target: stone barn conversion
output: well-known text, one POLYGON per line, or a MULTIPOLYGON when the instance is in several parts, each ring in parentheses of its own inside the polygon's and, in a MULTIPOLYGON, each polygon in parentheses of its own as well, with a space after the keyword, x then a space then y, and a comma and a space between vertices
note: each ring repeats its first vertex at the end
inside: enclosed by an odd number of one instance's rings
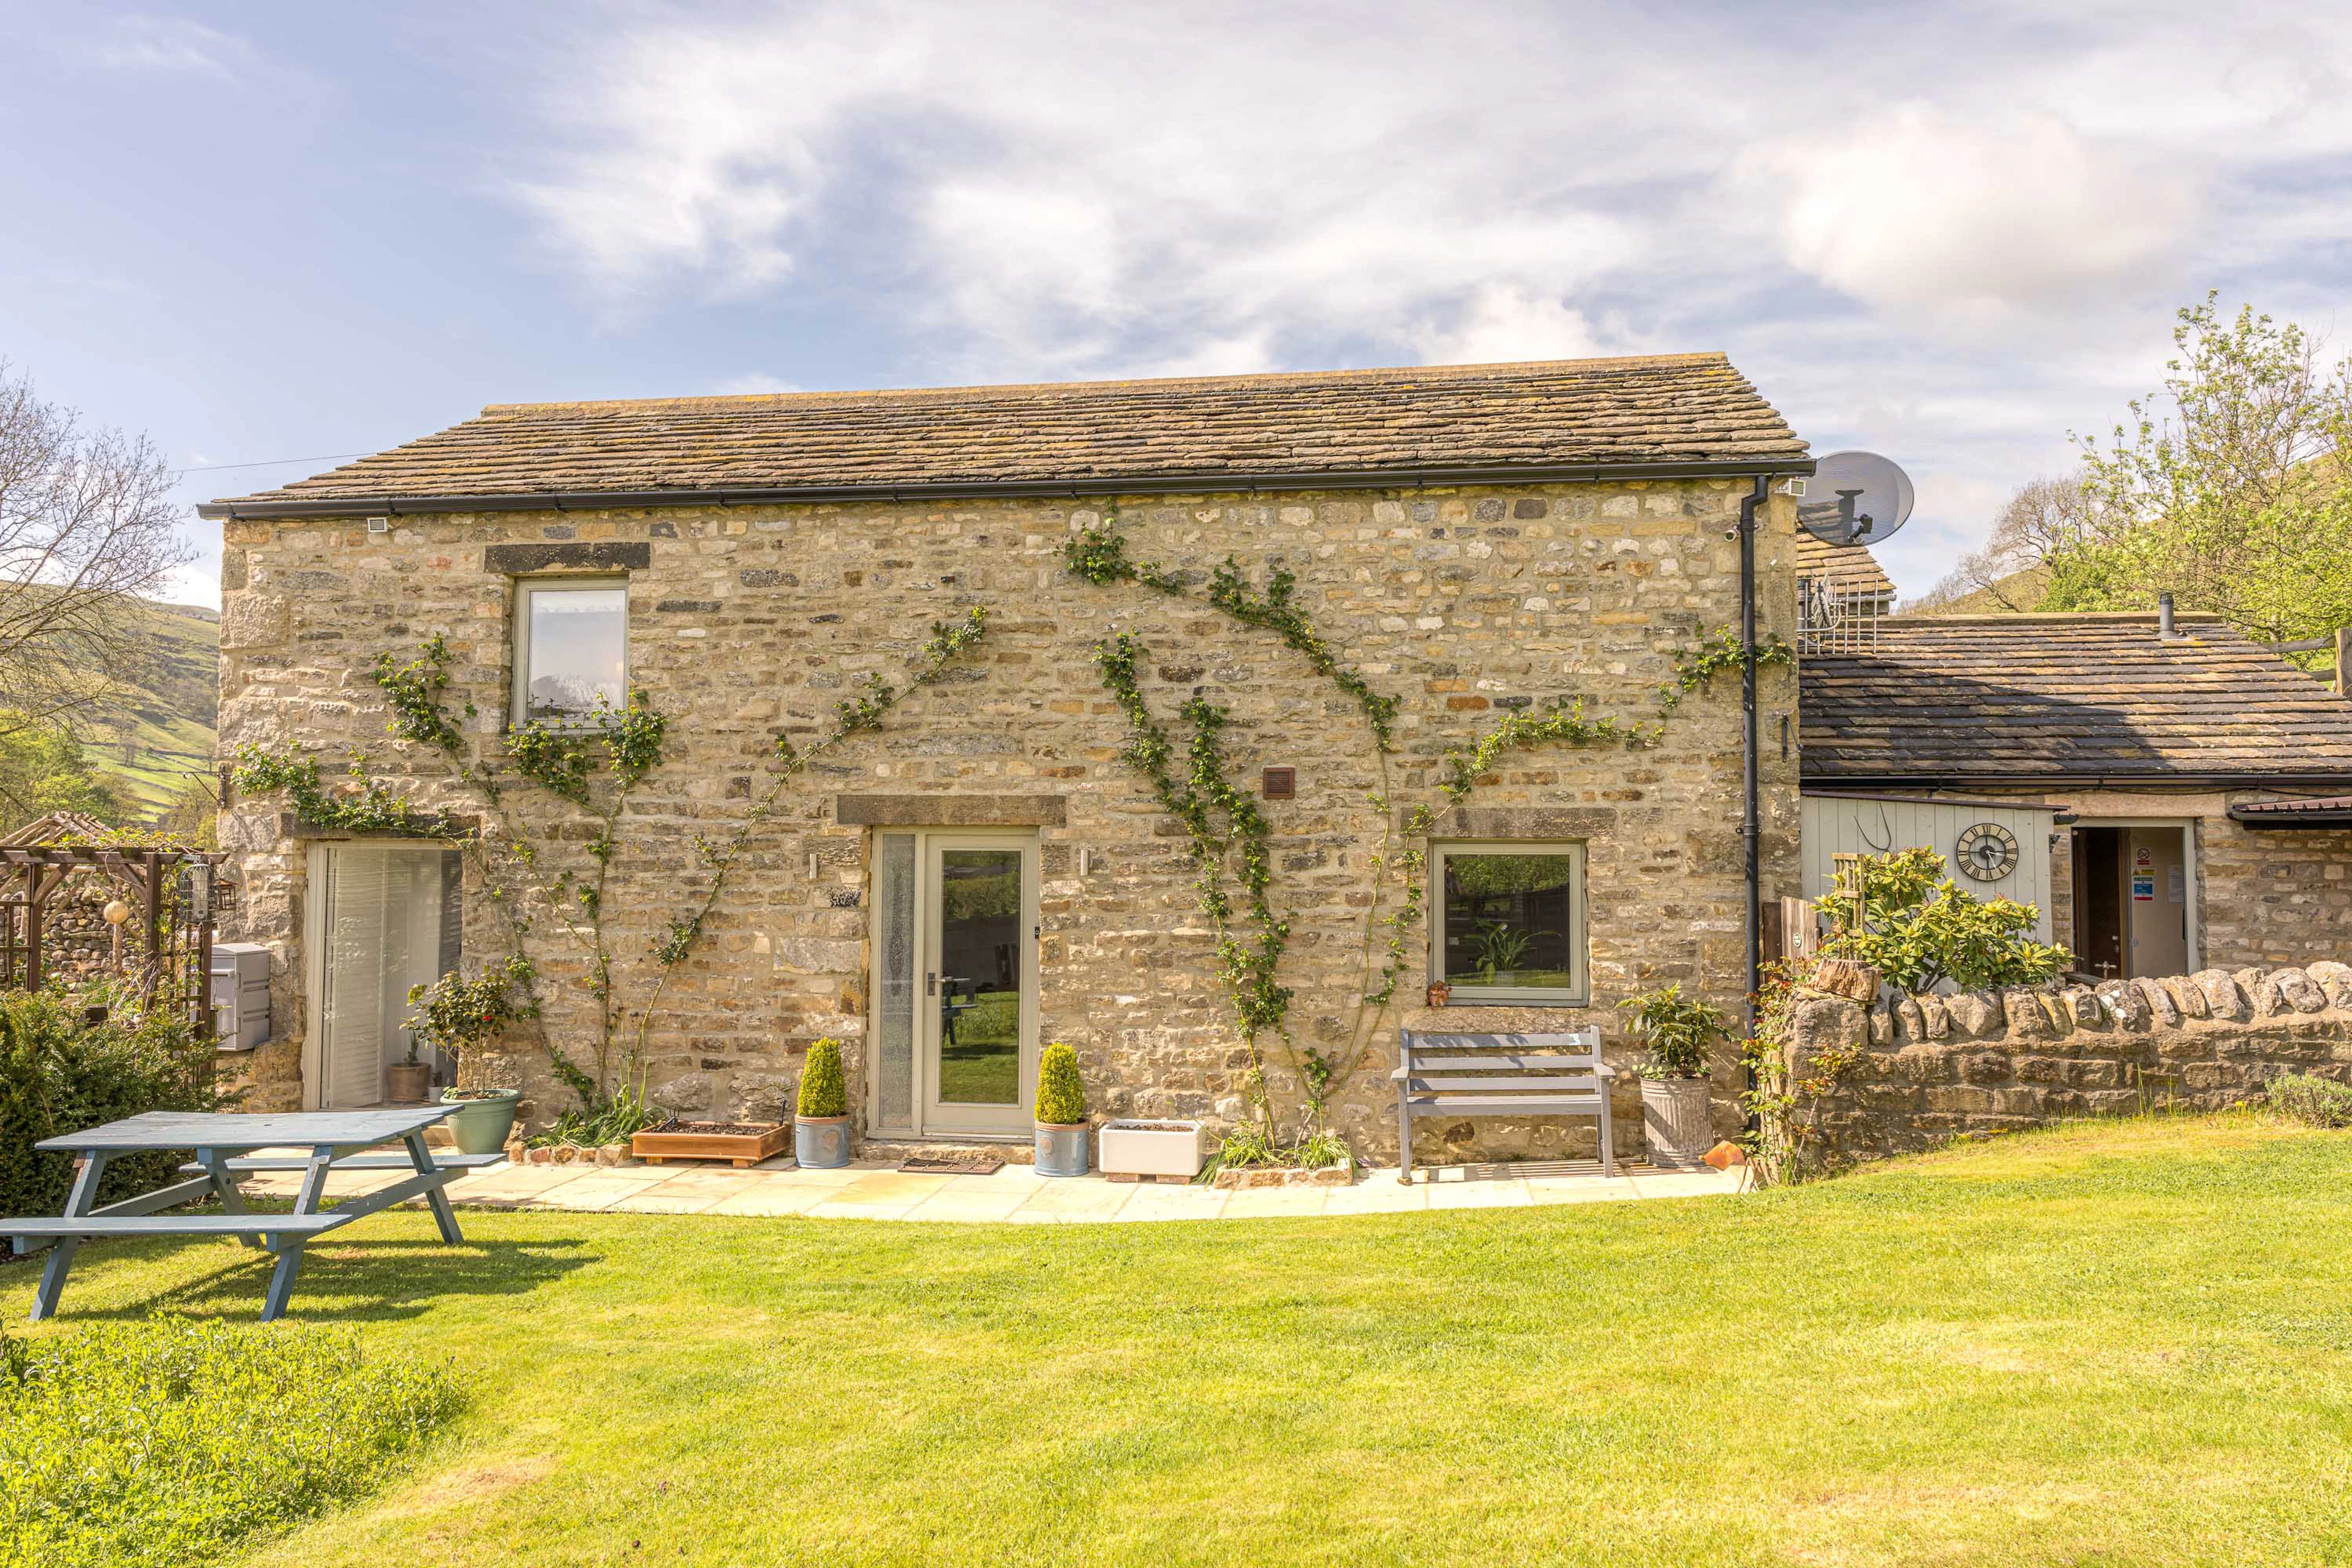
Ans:
MULTIPOLYGON (((1736 1011, 1743 994, 1742 726, 1738 661, 1740 502, 1811 468, 1803 443, 1721 355, 1077 384, 509 405, 314 479, 204 509, 224 525, 223 758, 320 758, 319 794, 242 788, 222 823, 244 887, 235 935, 274 952, 276 1037, 250 1059, 256 1107, 369 1104, 400 1058, 408 987, 527 953, 542 1008, 466 1070, 521 1088, 540 1121, 572 1101, 561 1071, 638 1075, 663 1108, 726 1118, 786 1115, 801 1057, 820 1036, 845 1041, 858 1131, 870 1141, 1025 1140, 1041 1045, 1075 1045, 1095 1112, 1241 1120, 1258 1084, 1294 1126, 1318 1092, 1359 1156, 1392 1157, 1396 1028, 1600 1028, 1630 1067, 1615 1002, 1669 980, 1736 1011), (642 776, 559 753, 635 693, 665 722, 642 776), (1202 903, 1196 832, 1223 842, 1224 913, 1202 903)), ((1797 679, 1781 661, 1760 673, 1761 859, 1768 895, 1798 886, 1797 679)), ((1423 1157, 1535 1155, 1591 1147, 1590 1121, 1423 1126, 1423 1157)), ((1774 493, 1759 509, 1755 560, 1763 630, 1795 635, 1793 503, 1774 493)), ((1716 1076, 1717 1125, 1738 1127, 1736 1065, 1716 1076)), ((1619 1098, 1618 1149, 1640 1152, 1638 1095, 1619 1098)))
POLYGON ((2352 942, 2352 701, 2212 616, 2113 615, 1906 616, 1879 620, 1848 643, 1804 657, 1801 681, 1806 896, 1827 892, 1833 855, 1928 844, 1943 852, 1964 882, 2042 907, 2045 938, 2069 946, 2086 977, 2137 978, 2337 962, 2352 942))

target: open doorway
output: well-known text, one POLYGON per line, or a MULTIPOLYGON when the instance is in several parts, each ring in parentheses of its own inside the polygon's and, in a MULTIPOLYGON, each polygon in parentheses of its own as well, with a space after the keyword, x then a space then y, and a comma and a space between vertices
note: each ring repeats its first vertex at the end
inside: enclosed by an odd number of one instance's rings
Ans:
POLYGON ((2192 826, 2188 823, 2135 822, 2078 825, 2073 829, 2074 937, 2077 968, 2105 979, 2189 973, 2198 966, 2192 826))

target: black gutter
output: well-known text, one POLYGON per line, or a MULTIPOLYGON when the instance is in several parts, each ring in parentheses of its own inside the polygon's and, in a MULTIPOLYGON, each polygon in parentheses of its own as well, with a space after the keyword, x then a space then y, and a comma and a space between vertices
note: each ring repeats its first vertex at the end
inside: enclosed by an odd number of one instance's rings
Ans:
POLYGON ((2231 806, 2225 811, 2228 817, 2251 830, 2259 831, 2290 831, 2301 829, 2339 829, 2352 826, 2352 809, 2291 811, 2251 809, 2259 803, 2247 803, 2246 806, 2231 806))
POLYGON ((2092 788, 2137 789, 2162 793, 2246 788, 2282 790, 2299 788, 2325 789, 2328 794, 2352 792, 2352 773, 2302 774, 2271 772, 2260 773, 2121 775, 2101 774, 2016 775, 2012 777, 1899 775, 1877 776, 1816 776, 1801 779, 1801 790, 1805 793, 1895 789, 1914 792, 1944 789, 1983 791, 2008 789, 2063 794, 2092 788))
POLYGON ((461 493, 201 503, 196 510, 206 520, 240 520, 525 510, 627 510, 692 505, 725 506, 855 500, 1245 493, 1327 489, 1374 489, 1704 478, 1809 476, 1815 468, 1811 458, 1752 458, 1549 466, 1485 467, 1250 474, 1221 472, 1074 479, 974 480, 820 486, 683 487, 656 489, 461 493))
POLYGON ((1754 1035, 1761 981, 1761 933, 1760 832, 1755 535, 1758 510, 1770 495, 1770 478, 1759 475, 1739 504, 1738 529, 1739 549, 1743 726, 1743 793, 1742 832, 1745 871, 1744 933, 1746 954, 1744 990, 1748 999, 1748 1033, 1754 1035))

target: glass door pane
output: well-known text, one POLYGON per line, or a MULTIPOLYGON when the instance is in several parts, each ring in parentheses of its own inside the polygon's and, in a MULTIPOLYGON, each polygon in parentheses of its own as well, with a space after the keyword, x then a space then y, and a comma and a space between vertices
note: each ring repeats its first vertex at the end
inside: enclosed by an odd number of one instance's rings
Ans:
POLYGON ((908 832, 879 836, 876 869, 875 981, 877 1032, 877 1127, 896 1131, 915 1131, 915 1040, 918 953, 916 837, 908 832))
POLYGON ((325 950, 320 965, 322 1038, 320 1042, 319 1099, 320 1109, 348 1109, 381 1104, 385 1085, 384 1068, 407 1057, 408 988, 436 980, 455 959, 456 936, 444 919, 451 856, 436 847, 358 844, 331 846, 325 856, 325 950))
POLYGON ((943 1105, 1018 1106, 1020 1100, 1020 1063, 1022 1037, 1022 854, 1018 847, 1000 849, 941 849, 938 994, 940 1041, 938 1098, 943 1105))

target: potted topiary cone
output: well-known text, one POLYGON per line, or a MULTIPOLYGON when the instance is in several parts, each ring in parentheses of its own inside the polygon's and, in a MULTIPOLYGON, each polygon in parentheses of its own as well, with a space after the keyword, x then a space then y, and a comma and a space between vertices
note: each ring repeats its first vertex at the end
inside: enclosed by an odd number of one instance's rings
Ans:
POLYGON ((1035 1164, 1039 1175, 1072 1178, 1087 1174, 1089 1165, 1086 1099, 1074 1049, 1064 1042, 1048 1045, 1041 1059, 1035 1110, 1035 1164))
POLYGON ((849 1118, 839 1041, 828 1037, 812 1044, 798 1086, 794 1123, 795 1163, 806 1169, 838 1169, 850 1164, 849 1118))
POLYGON ((1701 1165, 1715 1142, 1710 1096, 1710 1046, 1725 1036, 1725 1014, 1703 998, 1683 996, 1678 984, 1673 984, 1621 1001, 1620 1007, 1632 1013, 1649 1049, 1642 1066, 1643 1129, 1650 1163, 1668 1169, 1695 1169, 1701 1165))

